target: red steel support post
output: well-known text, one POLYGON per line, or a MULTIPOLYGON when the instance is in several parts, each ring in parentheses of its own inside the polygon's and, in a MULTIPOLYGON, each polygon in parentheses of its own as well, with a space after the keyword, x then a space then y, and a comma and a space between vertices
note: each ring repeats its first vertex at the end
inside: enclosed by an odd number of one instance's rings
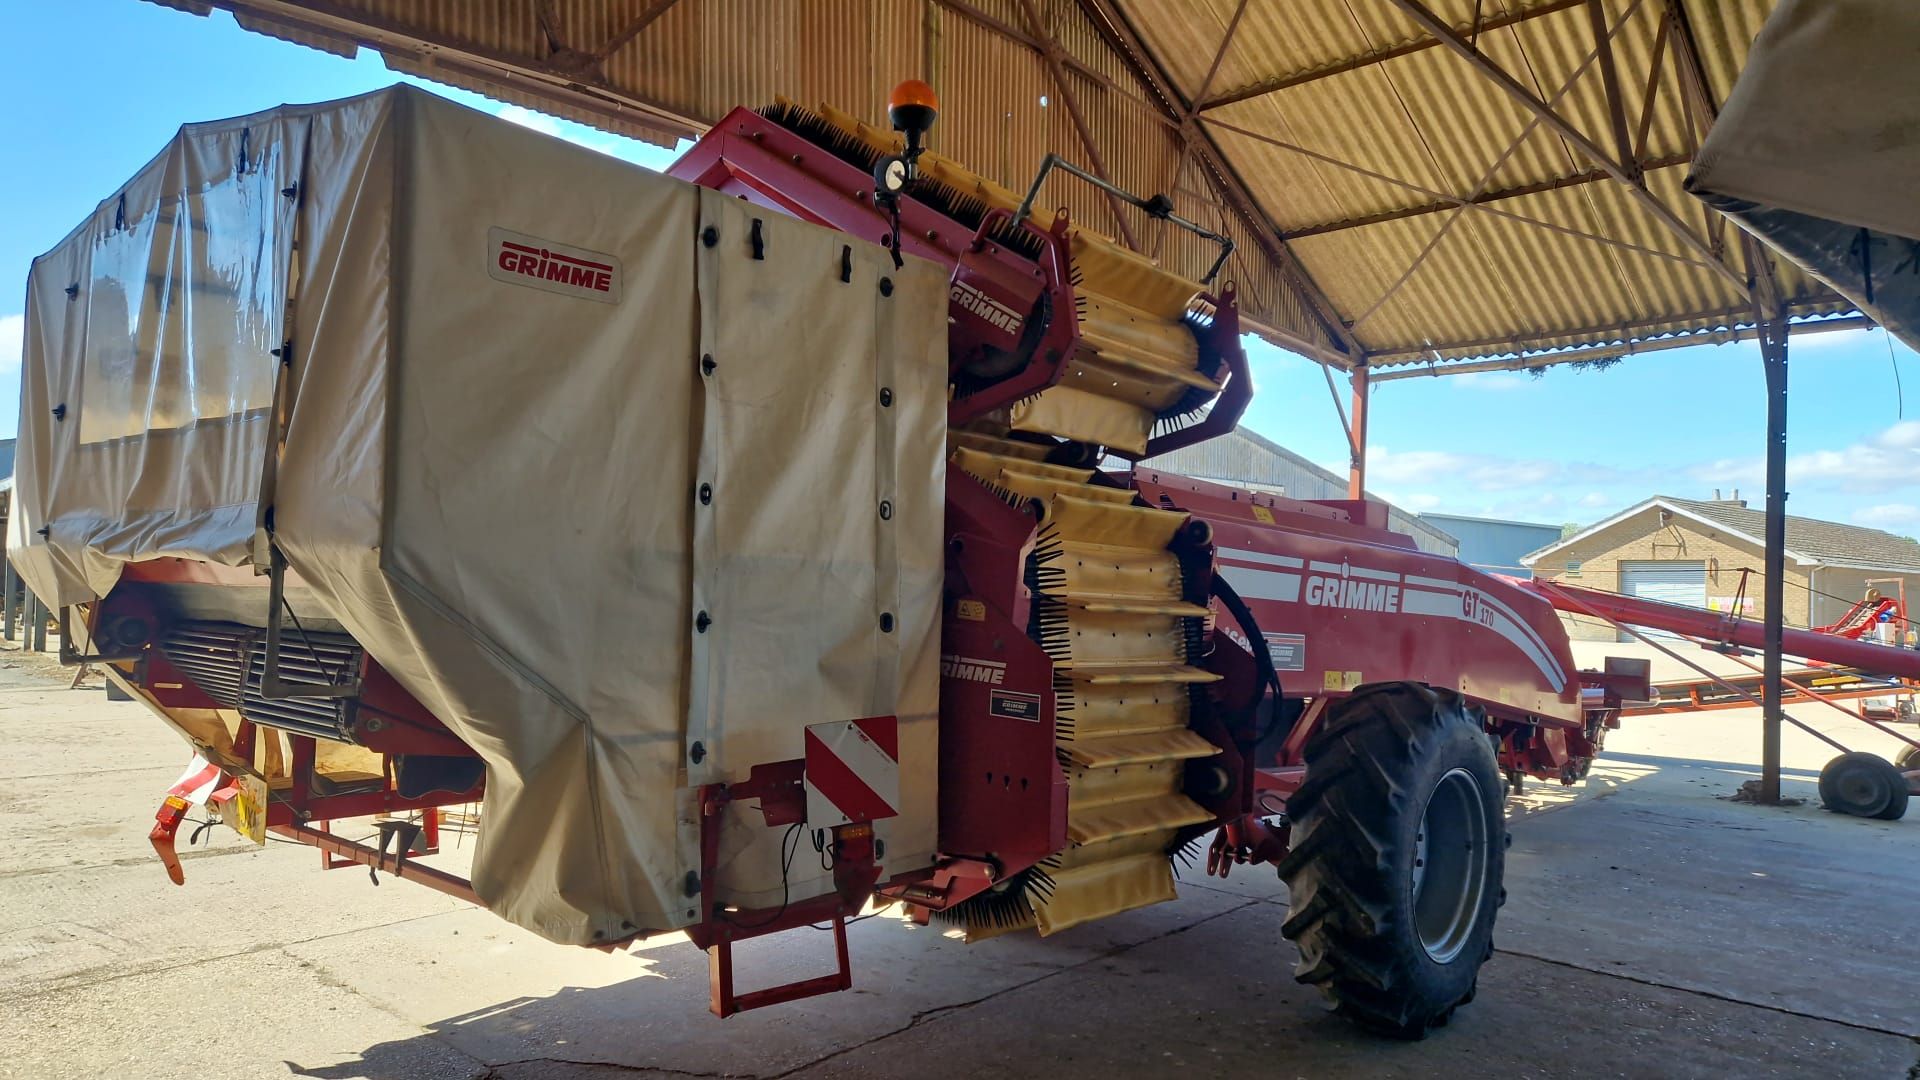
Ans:
POLYGON ((1350 414, 1350 439, 1351 457, 1348 498, 1355 501, 1364 499, 1367 444, 1367 422, 1370 379, 1369 369, 1363 364, 1353 368, 1351 373, 1352 399, 1350 414))

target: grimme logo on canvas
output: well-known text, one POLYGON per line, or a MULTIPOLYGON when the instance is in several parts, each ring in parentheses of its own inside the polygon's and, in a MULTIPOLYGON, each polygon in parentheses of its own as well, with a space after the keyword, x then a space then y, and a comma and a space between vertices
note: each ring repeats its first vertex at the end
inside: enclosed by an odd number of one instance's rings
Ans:
POLYGON ((489 258, 488 274, 496 280, 604 303, 619 303, 621 289, 620 260, 608 254, 575 247, 493 226, 488 233, 489 258))

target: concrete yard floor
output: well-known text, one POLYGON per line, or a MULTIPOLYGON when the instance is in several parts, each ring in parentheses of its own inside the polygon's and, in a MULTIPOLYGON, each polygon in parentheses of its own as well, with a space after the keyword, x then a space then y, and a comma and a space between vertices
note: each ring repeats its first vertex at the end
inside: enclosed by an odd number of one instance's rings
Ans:
MULTIPOLYGON (((1328 1013, 1290 975, 1294 951, 1279 935, 1286 895, 1270 869, 1240 869, 1224 883, 1189 873, 1180 900, 1040 940, 1028 934, 970 946, 884 913, 851 929, 856 990, 719 1021, 706 1014, 705 958, 683 942, 663 941, 622 956, 561 948, 425 889, 391 880, 374 889, 363 871, 320 872, 314 851, 277 842, 259 850, 219 830, 186 858, 187 887, 170 886, 144 839, 160 796, 185 764, 185 747, 137 704, 107 702, 98 686, 71 692, 42 658, 0 651, 0 984, 0 1077, 580 1080, 652 1076, 865 1077, 945 1073, 997 1076, 1787 1076, 1920 1078, 1920 916, 1920 816, 1892 823, 1841 818, 1816 808, 1812 780, 1831 751, 1796 731, 1787 735, 1788 791, 1807 805, 1765 809, 1724 799, 1756 772, 1758 725, 1751 711, 1630 720, 1580 789, 1535 784, 1513 802, 1506 905, 1476 1001, 1420 1044, 1374 1039, 1328 1013)), ((812 974, 830 964, 829 937, 805 932, 741 947, 743 985, 812 974)), ((1836 714, 1816 721, 1847 741, 1858 728, 1836 714)), ((1859 747, 1887 752, 1895 741, 1875 735, 1859 747)))

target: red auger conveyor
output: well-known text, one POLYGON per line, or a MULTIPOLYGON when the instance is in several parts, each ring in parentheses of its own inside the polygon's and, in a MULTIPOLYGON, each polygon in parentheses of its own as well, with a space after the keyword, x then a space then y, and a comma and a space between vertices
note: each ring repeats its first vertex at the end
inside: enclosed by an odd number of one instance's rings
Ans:
MULTIPOLYGON (((1765 648, 1763 622, 1735 611, 1717 612, 1581 587, 1555 581, 1528 582, 1524 586, 1567 613, 1748 649, 1765 648)), ((1899 679, 1920 680, 1920 651, 1885 646, 1846 631, 1843 624, 1817 629, 1783 628, 1782 647, 1783 654, 1899 679)))

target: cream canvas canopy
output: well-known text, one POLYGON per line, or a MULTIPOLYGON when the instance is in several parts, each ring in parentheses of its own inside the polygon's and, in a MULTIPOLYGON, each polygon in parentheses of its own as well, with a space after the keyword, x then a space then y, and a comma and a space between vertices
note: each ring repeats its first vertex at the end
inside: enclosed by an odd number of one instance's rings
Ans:
POLYGON ((1908 0, 1784 0, 1756 39, 1749 62, 1695 161, 1688 189, 1852 300, 1859 308, 1910 345, 1920 347, 1920 147, 1920 5, 1908 0))
MULTIPOLYGON (((499 914, 560 942, 589 943, 698 921, 685 882, 699 869, 697 785, 743 780, 753 765, 802 757, 805 725, 897 714, 902 813, 877 824, 889 873, 925 866, 933 850, 946 361, 945 276, 929 262, 896 267, 883 249, 561 142, 408 87, 190 127, 30 272, 16 506, 8 554, 36 594, 57 607, 104 597, 128 564, 168 557, 261 569, 270 537, 314 603, 487 762, 486 804, 471 880, 499 914), (275 394, 287 396, 283 451, 273 459, 275 394)), ((729 808, 719 865, 722 902, 762 908, 827 892, 832 879, 810 858, 784 871, 779 835, 746 806, 729 808)))

